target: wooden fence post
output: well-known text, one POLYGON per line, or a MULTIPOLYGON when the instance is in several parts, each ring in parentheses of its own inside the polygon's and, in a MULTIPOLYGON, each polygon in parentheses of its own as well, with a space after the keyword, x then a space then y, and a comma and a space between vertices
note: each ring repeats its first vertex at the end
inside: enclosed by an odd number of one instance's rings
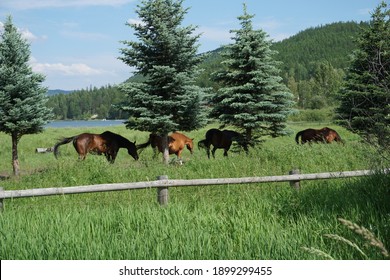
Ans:
MULTIPOLYGON (((297 190, 301 189, 300 188, 300 181, 298 180, 296 181, 290 181, 290 186, 296 189, 297 190)), ((289 170, 289 175, 293 175, 300 174, 300 170, 298 169, 294 169, 290 171, 289 170)))
MULTIPOLYGON (((158 187, 157 190, 157 199, 160 206, 166 206, 168 203, 169 194, 168 193, 168 187, 158 187)), ((157 180, 167 180, 168 178, 168 176, 166 175, 162 175, 157 177, 157 180)))
MULTIPOLYGON (((3 198, 0 198, 0 212, 4 211, 3 210, 3 198)), ((4 190, 1 186, 0 188, 0 193, 3 193, 4 191, 4 190)))

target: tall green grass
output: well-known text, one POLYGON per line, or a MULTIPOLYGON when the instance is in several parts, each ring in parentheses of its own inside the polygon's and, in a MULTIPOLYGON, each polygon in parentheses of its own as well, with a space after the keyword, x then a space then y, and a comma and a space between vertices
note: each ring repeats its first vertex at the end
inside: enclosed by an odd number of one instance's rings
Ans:
MULTIPOLYGON (((315 248, 330 255, 336 259, 365 259, 357 250, 326 237, 331 234, 345 237, 364 249, 367 259, 384 259, 383 255, 374 248, 369 247, 352 232, 339 223, 338 218, 344 218, 371 230, 388 249, 390 245, 390 199, 389 178, 383 174, 366 178, 313 181, 302 182, 302 189, 298 192, 285 183, 280 183, 174 188, 169 188, 170 199, 168 207, 160 207, 157 202, 155 189, 6 200, 4 212, 0 216, 0 259, 314 259, 323 257, 309 252, 302 248, 315 248)), ((25 175, 0 181, 0 185, 6 189, 22 189, 71 186, 91 184, 155 180, 158 175, 167 175, 172 179, 211 178, 278 175, 287 174, 292 168, 298 168, 304 173, 350 170, 370 168, 378 161, 379 156, 356 136, 340 128, 335 127, 346 141, 346 145, 296 145, 292 136, 266 140, 260 148, 251 150, 249 154, 230 152, 228 159, 222 156, 222 150, 217 150, 216 159, 208 160, 204 150, 198 150, 191 156, 188 151, 183 152, 185 164, 164 166, 160 157, 154 160, 152 151, 148 149, 141 153, 139 161, 135 161, 122 149, 115 164, 108 164, 104 157, 88 155, 85 161, 79 162, 71 143, 60 148, 61 156, 57 161, 52 154, 35 154, 35 147, 51 147, 59 137, 74 135, 87 130, 98 134, 106 129, 48 129, 42 134, 23 137, 20 144, 20 162, 25 175)), ((109 129, 139 143, 147 140, 147 133, 126 130, 122 127, 110 127, 109 129)), ((10 152, 8 145, 9 137, 0 133, 1 157, 10 152)), ((10 175, 10 161, 2 160, 0 164, 0 174, 10 175)), ((307 127, 318 127, 318 124, 290 124, 294 132, 307 127)), ((203 138, 206 129, 188 133, 197 142, 203 138)))

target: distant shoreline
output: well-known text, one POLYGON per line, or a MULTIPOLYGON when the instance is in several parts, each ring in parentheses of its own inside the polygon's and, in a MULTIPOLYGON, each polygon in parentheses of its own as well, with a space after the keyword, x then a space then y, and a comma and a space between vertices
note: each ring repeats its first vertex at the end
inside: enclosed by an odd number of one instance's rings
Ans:
POLYGON ((109 120, 103 119, 101 120, 65 120, 53 121, 44 126, 46 127, 44 128, 56 128, 75 127, 96 127, 113 126, 124 125, 125 120, 109 120))

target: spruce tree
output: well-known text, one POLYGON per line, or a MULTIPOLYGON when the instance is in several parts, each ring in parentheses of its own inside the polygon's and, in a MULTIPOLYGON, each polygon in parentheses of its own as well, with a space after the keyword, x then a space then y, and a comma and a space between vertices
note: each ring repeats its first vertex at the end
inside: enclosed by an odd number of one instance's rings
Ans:
POLYGON ((354 51, 351 64, 348 70, 344 85, 339 94, 340 105, 337 109, 339 122, 347 128, 358 133, 369 140, 384 147, 389 147, 390 143, 390 38, 390 11, 386 3, 382 2, 375 10, 372 14, 369 26, 361 31, 360 35, 357 39, 357 49, 354 51))
POLYGON ((30 55, 29 44, 22 36, 12 22, 11 16, 8 16, 4 25, 4 29, 0 39, 0 131, 10 135, 12 139, 12 162, 14 175, 19 175, 18 144, 21 137, 26 134, 32 134, 41 132, 51 116, 51 112, 46 106, 46 95, 47 89, 40 84, 44 81, 45 76, 33 72, 29 63, 30 55))
MULTIPOLYGON (((143 76, 145 80, 141 82, 124 82, 120 88, 127 94, 127 99, 122 109, 129 113, 130 117, 126 123, 127 128, 161 134, 167 142, 167 133, 178 130, 189 131, 202 127, 205 123, 205 118, 201 106, 201 98, 204 93, 202 89, 194 84, 198 71, 198 65, 201 59, 197 54, 197 41, 200 35, 193 35, 196 28, 192 26, 184 27, 180 26, 188 9, 182 9, 182 0, 143 0, 136 11, 142 23, 128 24, 134 31, 139 41, 126 41, 122 42, 128 47, 120 50, 122 55, 120 59, 128 65, 136 68, 135 74, 143 76)), ((167 163, 169 156, 166 142, 165 145, 164 159, 167 163)))
POLYGON ((213 74, 214 79, 221 84, 221 88, 211 98, 212 108, 210 116, 219 120, 224 125, 231 125, 243 130, 249 143, 254 144, 256 139, 263 135, 270 135, 274 137, 285 134, 287 116, 292 112, 293 96, 287 87, 283 84, 280 76, 279 63, 272 58, 277 53, 270 49, 272 42, 267 39, 267 34, 262 30, 254 30, 252 24, 253 15, 249 15, 244 4, 244 14, 238 17, 242 29, 232 31, 235 35, 233 44, 227 46, 222 54, 225 69, 213 74))

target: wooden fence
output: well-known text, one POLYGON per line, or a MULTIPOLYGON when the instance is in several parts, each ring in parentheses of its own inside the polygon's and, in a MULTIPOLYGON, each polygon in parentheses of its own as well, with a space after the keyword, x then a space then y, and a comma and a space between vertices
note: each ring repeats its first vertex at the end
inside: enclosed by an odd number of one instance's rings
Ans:
MULTIPOLYGON (((257 177, 225 178, 207 179, 177 180, 169 180, 167 176, 158 176, 157 180, 144 182, 124 183, 103 184, 55 188, 38 188, 22 190, 10 190, 6 191, 0 187, 0 210, 3 210, 3 200, 27 197, 47 196, 99 192, 116 191, 151 188, 157 188, 157 199, 160 205, 168 205, 168 187, 175 187, 203 186, 214 185, 246 184, 255 183, 287 182, 296 189, 300 189, 300 181, 308 180, 331 179, 367 176, 378 173, 378 171, 368 170, 334 172, 305 174, 300 174, 298 170, 291 170, 288 175, 257 177)), ((389 173, 390 169, 386 169, 379 171, 382 173, 389 173)))

